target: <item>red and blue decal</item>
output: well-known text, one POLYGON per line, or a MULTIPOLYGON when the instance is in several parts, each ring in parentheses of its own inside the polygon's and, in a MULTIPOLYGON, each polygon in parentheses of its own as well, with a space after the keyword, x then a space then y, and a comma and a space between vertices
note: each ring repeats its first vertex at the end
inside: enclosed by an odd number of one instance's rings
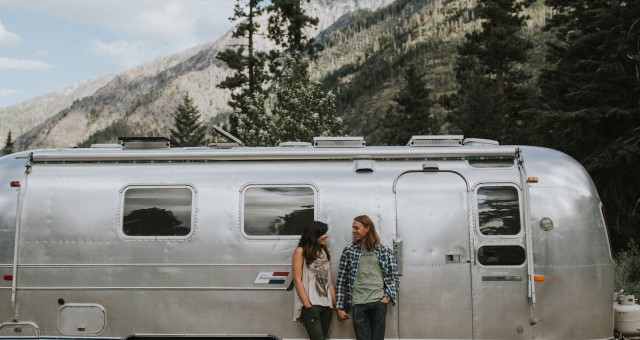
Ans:
POLYGON ((289 275, 289 272, 259 272, 259 273, 254 282, 256 284, 284 284, 289 275))

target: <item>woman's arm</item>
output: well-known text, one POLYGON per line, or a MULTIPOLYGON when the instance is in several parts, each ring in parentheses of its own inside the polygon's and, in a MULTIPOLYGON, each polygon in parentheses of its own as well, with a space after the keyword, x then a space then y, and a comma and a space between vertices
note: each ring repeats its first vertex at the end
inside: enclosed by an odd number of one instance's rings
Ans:
POLYGON ((306 292, 302 282, 304 260, 302 247, 297 247, 294 252, 292 258, 292 262, 293 280, 295 289, 298 296, 304 306, 308 308, 312 306, 306 292))
POLYGON ((329 273, 330 287, 330 291, 332 303, 333 307, 336 308, 336 290, 335 285, 334 283, 331 268, 329 263, 329 273))

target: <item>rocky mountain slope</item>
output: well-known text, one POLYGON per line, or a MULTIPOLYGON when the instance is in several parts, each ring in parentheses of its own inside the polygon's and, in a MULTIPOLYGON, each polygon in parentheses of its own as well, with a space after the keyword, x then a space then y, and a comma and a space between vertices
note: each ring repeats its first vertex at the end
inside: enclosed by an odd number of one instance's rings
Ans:
MULTIPOLYGON (((339 111, 345 122, 344 129, 348 134, 365 136, 369 144, 381 143, 378 132, 385 112, 392 105, 392 98, 402 84, 402 70, 408 63, 418 63, 427 74, 433 87, 432 95, 436 98, 456 90, 453 69, 456 47, 468 31, 478 29, 480 24, 475 18, 475 0, 315 0, 309 3, 307 10, 311 15, 319 17, 320 23, 313 35, 318 35, 325 44, 325 48, 314 70, 313 76, 336 94, 339 111)), ((115 143, 117 136, 167 136, 172 123, 171 112, 181 101, 181 94, 188 92, 208 123, 224 122, 230 113, 227 103, 229 92, 215 87, 228 73, 225 65, 215 58, 217 53, 233 42, 230 32, 217 40, 112 76, 106 76, 77 86, 75 91, 65 96, 50 94, 0 111, 0 136, 6 136, 6 131, 25 131, 15 141, 16 150, 39 148, 85 146, 95 143, 115 143), (10 117, 25 116, 21 121, 10 117)), ((544 23, 544 6, 539 5, 529 12, 532 19, 528 29, 536 32, 544 23)), ((442 108, 435 108, 435 116, 446 114, 442 108)), ((268 48, 268 42, 262 41, 263 47, 268 48)))
MULTIPOLYGON (((0 136, 5 136, 10 129, 14 137, 16 150, 24 149, 74 146, 96 142, 115 142, 117 135, 166 135, 171 122, 171 111, 180 102, 182 93, 188 92, 207 121, 223 120, 230 113, 226 103, 230 93, 215 87, 228 74, 225 66, 215 58, 217 53, 233 42, 229 32, 217 40, 134 68, 122 73, 101 77, 23 102, 7 108, 0 108, 0 136)), ((370 11, 389 3, 393 0, 315 0, 307 5, 307 11, 321 20, 314 34, 318 34, 345 16, 358 11, 370 11)))

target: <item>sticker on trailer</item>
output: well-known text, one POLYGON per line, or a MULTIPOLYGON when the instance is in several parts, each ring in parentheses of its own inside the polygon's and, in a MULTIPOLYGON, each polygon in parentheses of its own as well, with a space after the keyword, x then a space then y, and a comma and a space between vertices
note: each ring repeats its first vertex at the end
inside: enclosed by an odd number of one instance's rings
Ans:
POLYGON ((259 272, 259 273, 254 282, 256 284, 284 284, 286 279, 288 278, 289 272, 259 272))

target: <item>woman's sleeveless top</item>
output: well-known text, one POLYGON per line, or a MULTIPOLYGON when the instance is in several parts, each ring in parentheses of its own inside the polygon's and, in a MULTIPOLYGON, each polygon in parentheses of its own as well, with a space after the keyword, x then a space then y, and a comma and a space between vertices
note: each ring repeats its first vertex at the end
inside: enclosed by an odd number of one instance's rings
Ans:
MULTIPOLYGON (((311 265, 307 266, 306 261, 303 263, 302 284, 312 305, 316 305, 332 307, 332 302, 330 288, 330 264, 324 251, 321 251, 321 253, 311 265)), ((303 304, 295 291, 294 292, 294 316, 293 320, 296 321, 300 316, 303 304)))

